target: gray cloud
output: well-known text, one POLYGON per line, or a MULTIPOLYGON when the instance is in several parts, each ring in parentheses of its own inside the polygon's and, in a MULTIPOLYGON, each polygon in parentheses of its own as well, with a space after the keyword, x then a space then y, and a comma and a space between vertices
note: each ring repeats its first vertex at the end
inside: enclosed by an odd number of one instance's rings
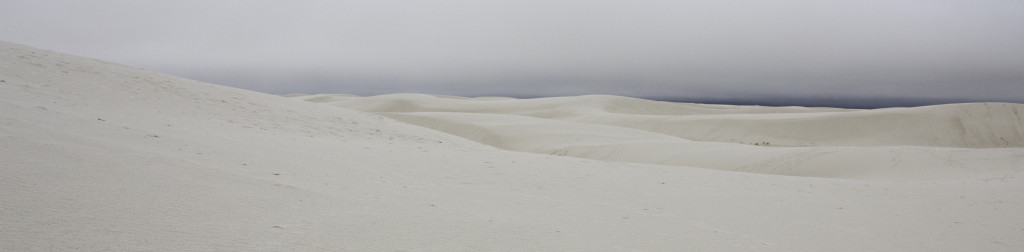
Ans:
POLYGON ((273 93, 355 93, 364 95, 397 92, 416 92, 473 95, 545 96, 600 93, 671 99, 788 99, 826 97, 913 99, 961 101, 1024 101, 1020 91, 1024 81, 1024 1, 897 0, 893 1, 706 1, 585 1, 581 0, 513 1, 402 1, 394 0, 354 1, 15 1, 0 3, 0 39, 117 62, 221 84, 273 93))

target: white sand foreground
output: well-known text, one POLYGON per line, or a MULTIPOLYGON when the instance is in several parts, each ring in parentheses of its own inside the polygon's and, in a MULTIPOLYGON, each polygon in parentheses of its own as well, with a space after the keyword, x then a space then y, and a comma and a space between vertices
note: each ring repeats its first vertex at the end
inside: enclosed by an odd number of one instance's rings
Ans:
POLYGON ((193 81, 99 61, 0 42, 0 251, 51 251, 56 250, 263 251, 609 251, 633 250, 734 251, 1018 251, 1024 249, 1024 153, 1019 104, 960 104, 918 108, 854 111, 831 109, 746 107, 664 103, 619 97, 593 96, 522 100, 493 98, 481 99, 411 95, 365 97, 322 95, 286 98, 193 81))

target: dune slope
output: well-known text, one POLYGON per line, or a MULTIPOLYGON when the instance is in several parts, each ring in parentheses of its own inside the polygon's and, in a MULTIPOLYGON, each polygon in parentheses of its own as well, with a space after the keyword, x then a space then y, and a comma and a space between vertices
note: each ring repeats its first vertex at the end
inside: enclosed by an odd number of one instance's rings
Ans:
POLYGON ((870 110, 850 110, 819 108, 739 106, 673 103, 609 96, 583 96, 517 100, 451 98, 411 94, 398 94, 370 97, 319 95, 294 97, 309 101, 372 112, 509 150, 604 160, 687 166, 784 175, 841 178, 897 180, 976 177, 989 172, 1013 172, 1023 169, 1024 121, 1020 115, 1024 105, 999 103, 955 104, 925 107, 870 110))
MULTIPOLYGON (((94 60, 0 42, 0 178, 0 251, 93 250, 225 251, 396 250, 454 251, 507 250, 556 251, 636 250, 903 251, 965 250, 1014 251, 1024 247, 1023 182, 1017 174, 1004 169, 977 171, 970 176, 919 181, 845 180, 730 172, 683 166, 625 163, 503 150, 433 130, 358 111, 202 83, 94 60)), ((647 138, 665 134, 622 130, 621 136, 647 138)), ((513 146, 531 146, 530 140, 513 146)))
POLYGON ((870 110, 854 110, 826 108, 738 106, 662 102, 623 97, 593 95, 589 96, 494 100, 444 97, 414 94, 395 94, 370 97, 360 97, 348 95, 317 95, 295 96, 300 99, 370 112, 382 113, 445 112, 511 114, 567 121, 603 124, 646 130, 696 141, 706 141, 740 143, 768 143, 775 146, 920 146, 978 148, 1024 147, 1024 104, 999 103, 952 104, 910 108, 894 108, 870 110))

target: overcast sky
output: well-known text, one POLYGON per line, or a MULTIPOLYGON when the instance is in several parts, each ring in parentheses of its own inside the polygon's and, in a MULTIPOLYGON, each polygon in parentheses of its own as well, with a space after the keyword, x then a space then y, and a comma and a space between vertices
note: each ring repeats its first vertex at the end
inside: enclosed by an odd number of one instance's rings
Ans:
POLYGON ((589 0, 446 0, 277 1, 5 0, 0 2, 0 40, 100 59, 224 85, 271 93, 346 93, 364 95, 410 92, 474 96, 516 96, 520 97, 601 94, 680 100, 760 102, 767 104, 861 100, 878 105, 960 101, 1001 101, 1024 102, 1024 0, 865 0, 833 1, 819 0, 741 1, 719 0, 635 0, 611 1, 589 0))

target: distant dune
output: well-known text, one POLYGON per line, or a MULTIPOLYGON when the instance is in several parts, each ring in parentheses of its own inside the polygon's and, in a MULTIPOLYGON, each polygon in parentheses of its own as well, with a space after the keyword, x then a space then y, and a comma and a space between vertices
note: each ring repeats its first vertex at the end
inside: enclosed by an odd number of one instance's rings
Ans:
POLYGON ((875 110, 707 105, 660 102, 613 96, 560 97, 536 99, 476 98, 407 94, 361 97, 342 95, 270 95, 194 81, 104 62, 0 41, 0 228, 0 251, 653 251, 1019 251, 1024 249, 1024 147, 1019 104, 963 104, 875 110))
POLYGON ((843 178, 904 179, 969 176, 976 170, 999 169, 1017 171, 1020 157, 1015 155, 1024 144, 1024 121, 1018 111, 1024 111, 1024 105, 1000 103, 956 104, 909 108, 854 110, 823 108, 736 106, 661 102, 614 96, 592 96, 494 100, 486 99, 451 98, 413 94, 397 94, 369 97, 322 95, 300 96, 294 98, 381 114, 399 120, 434 129, 503 149, 604 160, 687 166, 786 175, 843 178))

